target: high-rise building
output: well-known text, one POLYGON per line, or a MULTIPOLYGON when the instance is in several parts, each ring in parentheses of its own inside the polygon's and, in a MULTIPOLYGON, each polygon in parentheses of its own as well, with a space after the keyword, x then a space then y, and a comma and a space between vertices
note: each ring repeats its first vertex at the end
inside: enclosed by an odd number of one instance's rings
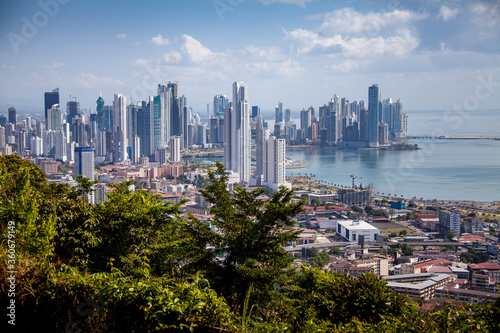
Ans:
POLYGON ((456 237, 460 236, 460 211, 453 211, 441 210, 438 215, 439 221, 439 231, 443 237, 447 236, 448 231, 452 231, 456 237))
POLYGON ((47 124, 47 130, 57 131, 61 129, 62 129, 61 114, 61 112, 59 104, 54 104, 48 111, 48 116, 46 126, 47 124))
POLYGON ((275 108, 275 123, 279 123, 284 121, 283 112, 283 107, 281 102, 279 102, 277 106, 275 108))
POLYGON ((72 124, 72 122, 73 118, 79 115, 80 115, 80 104, 76 100, 74 101, 68 101, 67 104, 67 110, 66 121, 67 123, 72 124))
POLYGON ((3 148, 4 148, 6 143, 5 128, 0 125, 0 153, 3 148))
POLYGON ((156 137, 154 141, 158 143, 153 147, 157 147, 167 145, 170 139, 171 133, 171 122, 173 103, 176 101, 173 99, 174 89, 176 95, 177 88, 176 84, 169 83, 167 86, 158 84, 157 92, 158 96, 154 103, 159 105, 155 105, 154 120, 153 119, 154 126, 157 130, 155 135, 159 135, 157 139, 156 137))
POLYGON ((287 124, 291 122, 291 110, 289 109, 285 109, 285 123, 287 124))
POLYGON ((57 88, 49 92, 45 92, 44 97, 44 106, 45 124, 47 124, 48 116, 49 118, 48 111, 49 110, 50 110, 54 104, 60 104, 59 99, 59 88, 57 88))
POLYGON ((292 184, 286 182, 286 157, 285 148, 286 144, 285 139, 278 139, 271 135, 266 141, 265 145, 264 154, 264 185, 274 190, 278 190, 280 186, 284 186, 290 189, 292 184))
POLYGON ((403 135, 403 106, 399 98, 396 102, 392 103, 391 107, 392 111, 392 116, 390 130, 392 138, 393 137, 402 137, 403 135))
POLYGON ((39 137, 35 137, 31 138, 31 154, 37 156, 39 156, 43 154, 42 139, 39 137))
POLYGON ((113 104, 113 127, 114 149, 114 156, 113 161, 116 163, 120 163, 124 162, 127 158, 127 149, 128 145, 127 138, 127 132, 128 128, 127 124, 126 97, 120 94, 115 94, 113 104))
POLYGON ((74 153, 75 151, 74 176, 81 175, 88 178, 92 181, 95 179, 94 172, 94 147, 75 147, 74 153))
POLYGON ((9 123, 14 125, 15 126, 17 122, 16 108, 14 107, 9 107, 8 112, 8 121, 9 123))
POLYGON ((170 162, 180 162, 181 160, 180 152, 181 146, 181 137, 179 136, 172 136, 170 140, 170 162))
POLYGON ((135 135, 132 142, 132 153, 131 160, 132 164, 136 165, 139 163, 140 153, 140 139, 138 135, 135 135))
POLYGON ((260 107, 258 106, 252 106, 252 118, 254 118, 259 115, 260 115, 260 107))
POLYGON ((64 131, 60 130, 55 133, 55 143, 54 156, 56 160, 60 160, 64 162, 68 161, 67 160, 67 142, 64 131))
POLYGON ((105 109, 104 106, 105 102, 102 96, 102 95, 100 91, 99 97, 96 101, 97 106, 96 107, 97 118, 98 130, 102 131, 103 130, 109 129, 109 124, 107 124, 106 119, 105 109))
POLYGON ((310 110, 306 110, 304 107, 300 113, 300 123, 301 129, 305 131, 305 135, 307 139, 310 139, 311 116, 311 114, 310 110))
POLYGON ((256 123, 256 169, 255 176, 263 176, 264 174, 265 163, 264 158, 265 142, 268 136, 267 131, 264 129, 262 116, 259 115, 255 117, 256 123))
POLYGON ((229 107, 229 101, 225 95, 215 95, 214 98, 213 104, 214 116, 223 116, 224 114, 224 109, 229 107))
POLYGON ((17 141, 16 139, 17 146, 17 150, 18 154, 23 155, 24 155, 27 148, 27 144, 28 144, 27 140, 28 140, 27 136, 27 132, 24 130, 22 130, 17 132, 17 141))
POLYGON ((368 100, 368 143, 369 147, 378 147, 378 133, 379 111, 379 107, 381 96, 378 85, 375 84, 369 87, 368 100))
POLYGON ((140 139, 140 150, 141 156, 151 156, 154 152, 154 138, 152 129, 154 125, 154 121, 152 112, 154 107, 154 99, 151 95, 148 105, 146 102, 142 102, 142 105, 137 114, 137 134, 140 139))
POLYGON ((248 93, 248 88, 246 84, 242 82, 233 82, 233 101, 231 107, 226 109, 224 116, 225 121, 224 126, 224 162, 226 169, 238 173, 240 181, 247 182, 250 180, 251 157, 250 151, 251 147, 251 132, 248 93))
POLYGON ((328 145, 336 145, 340 137, 340 133, 339 129, 340 125, 339 123, 340 117, 339 118, 340 112, 340 103, 337 95, 335 95, 333 99, 329 102, 328 107, 327 125, 328 133, 328 145))

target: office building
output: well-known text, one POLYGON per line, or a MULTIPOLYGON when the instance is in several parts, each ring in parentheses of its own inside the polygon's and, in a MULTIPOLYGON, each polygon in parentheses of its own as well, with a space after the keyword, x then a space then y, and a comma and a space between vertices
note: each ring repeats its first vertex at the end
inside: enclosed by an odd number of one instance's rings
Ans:
POLYGON ((226 169, 238 174, 240 181, 247 182, 250 180, 251 156, 250 152, 251 146, 251 138, 250 119, 248 93, 248 88, 246 84, 242 82, 233 82, 233 101, 231 107, 226 109, 224 116, 225 121, 224 126, 224 162, 226 169))
POLYGON ((125 96, 119 94, 115 94, 113 104, 113 127, 114 149, 114 154, 113 161, 118 164, 119 163, 123 163, 127 158, 127 149, 128 145, 127 138, 127 132, 128 128, 127 123, 126 100, 125 96))
POLYGON ((279 123, 284 121, 283 112, 283 107, 281 102, 279 102, 277 106, 275 108, 275 123, 279 123))
POLYGON ((48 130, 57 131, 61 129, 62 129, 61 112, 59 104, 54 104, 48 111, 48 117, 46 125, 46 129, 48 130))
POLYGON ((369 96, 368 103, 368 143, 369 147, 378 147, 378 134, 379 112, 379 107, 381 96, 377 83, 368 88, 369 89, 368 98, 369 96))
POLYGON ((375 242, 377 237, 380 233, 379 229, 364 221, 356 220, 336 220, 336 225, 335 227, 338 233, 349 242, 375 242))
POLYGON ((84 177, 89 178, 90 182, 95 180, 94 165, 94 147, 76 147, 74 151, 74 160, 75 158, 74 167, 74 175, 75 179, 78 175, 82 175, 84 177))
POLYGON ((224 113, 224 109, 228 108, 229 106, 229 101, 225 95, 216 95, 215 97, 214 95, 213 108, 214 111, 213 116, 223 117, 224 113))
POLYGON ((105 102, 102 96, 101 91, 98 98, 96 101, 97 107, 96 105, 97 120, 98 130, 101 130, 99 131, 110 129, 106 119, 105 108, 104 106, 105 102))
POLYGON ((48 112, 52 107, 52 106, 56 104, 60 104, 59 99, 59 88, 57 88, 49 92, 45 92, 44 97, 44 106, 45 124, 47 124, 48 118, 48 112))
POLYGON ((76 100, 74 101, 68 101, 67 104, 67 108, 66 112, 67 112, 66 118, 66 122, 70 124, 72 124, 72 122, 73 118, 80 115, 80 104, 76 100))
POLYGON ((252 118, 254 118, 259 115, 260 115, 260 107, 258 106, 252 106, 252 118))
POLYGON ((9 107, 8 112, 8 123, 13 124, 15 129, 16 123, 17 125, 17 121, 16 108, 14 107, 9 107))

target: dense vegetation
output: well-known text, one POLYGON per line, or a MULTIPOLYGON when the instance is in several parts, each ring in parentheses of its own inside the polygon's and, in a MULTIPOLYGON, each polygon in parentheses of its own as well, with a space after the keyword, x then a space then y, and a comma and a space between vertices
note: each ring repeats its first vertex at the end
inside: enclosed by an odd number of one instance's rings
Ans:
MULTIPOLYGON (((257 200, 263 189, 248 190, 237 188, 233 193, 226 189, 226 174, 222 164, 209 173, 209 181, 202 193, 213 205, 212 212, 216 216, 211 225, 179 214, 179 205, 162 204, 158 197, 140 189, 133 189, 131 182, 115 185, 116 190, 108 195, 108 200, 94 206, 84 199, 91 190, 91 182, 80 177, 77 189, 48 182, 38 167, 15 156, 0 157, 1 296, 2 316, 6 321, 6 304, 10 301, 7 262, 9 258, 7 240, 9 220, 15 223, 16 315, 16 332, 149 332, 153 331, 238 332, 423 332, 465 331, 470 332, 494 332, 499 330, 499 305, 446 307, 430 312, 419 312, 417 304, 389 291, 381 279, 371 274, 362 276, 358 279, 323 273, 317 268, 290 269, 291 260, 281 246, 297 237, 289 228, 293 223, 292 219, 302 208, 304 202, 291 203, 292 192, 285 189, 278 191, 267 201, 257 200)), ((324 258, 317 256, 320 267, 324 258)))

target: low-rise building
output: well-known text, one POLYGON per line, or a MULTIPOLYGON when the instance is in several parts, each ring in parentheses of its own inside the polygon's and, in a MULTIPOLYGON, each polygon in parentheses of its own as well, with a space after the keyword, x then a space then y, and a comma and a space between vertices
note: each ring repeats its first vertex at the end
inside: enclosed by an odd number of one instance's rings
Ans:
POLYGON ((348 241, 355 242, 360 242, 360 238, 365 242, 376 242, 376 237, 380 234, 380 230, 372 225, 364 221, 360 220, 336 220, 337 225, 336 229, 339 234, 348 241))
POLYGON ((402 275, 386 276, 381 278, 387 281, 387 286, 389 290, 415 298, 427 300, 434 298, 436 289, 445 285, 453 281, 454 277, 448 274, 428 273, 422 273, 420 274, 412 274, 402 275))
POLYGON ((500 294, 481 291, 473 290, 461 289, 455 286, 455 281, 445 286, 437 288, 435 291, 435 297, 444 297, 452 299, 457 300, 464 303, 470 303, 481 304, 487 302, 494 303, 500 296, 500 294))

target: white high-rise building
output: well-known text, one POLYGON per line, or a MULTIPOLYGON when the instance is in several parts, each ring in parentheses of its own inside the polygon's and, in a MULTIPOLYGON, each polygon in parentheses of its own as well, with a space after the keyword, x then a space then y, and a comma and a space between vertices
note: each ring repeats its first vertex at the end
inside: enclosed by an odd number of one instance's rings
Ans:
POLYGON ((67 142, 64 131, 60 130, 56 132, 55 137, 55 152, 54 156, 56 160, 61 160, 66 163, 67 157, 67 142))
POLYGON ((245 182, 249 182, 250 178, 251 164, 251 138, 250 113, 248 95, 248 88, 246 84, 242 82, 233 82, 233 101, 231 107, 225 110, 224 119, 224 163, 227 169, 239 174, 240 181, 245 182))
POLYGON ((140 152, 140 139, 136 134, 134 138, 133 137, 132 148, 132 154, 131 158, 132 164, 136 165, 139 164, 140 152))
POLYGON ((115 141, 114 152, 114 162, 119 163, 124 162, 127 158, 128 136, 126 101, 126 97, 120 94, 115 94, 113 104, 113 136, 115 141))
POLYGON ((264 175, 264 170, 265 166, 264 159, 264 154, 266 141, 269 136, 269 131, 263 128, 263 120, 261 115, 257 115, 255 118, 256 126, 256 170, 255 175, 258 177, 264 175))
POLYGON ((5 139, 5 128, 0 125, 0 150, 5 147, 6 142, 5 139))
POLYGON ((179 136, 172 136, 170 140, 170 162, 180 162, 181 157, 180 155, 181 141, 181 137, 179 136))
POLYGON ((270 136, 265 143, 264 156, 264 186, 268 187, 274 190, 278 190, 281 185, 291 189, 291 184, 286 182, 286 150, 285 152, 286 143, 285 139, 278 139, 274 136, 270 136))
POLYGON ((30 140, 31 150, 31 154, 38 156, 42 155, 43 153, 42 139, 39 137, 34 137, 30 140))

